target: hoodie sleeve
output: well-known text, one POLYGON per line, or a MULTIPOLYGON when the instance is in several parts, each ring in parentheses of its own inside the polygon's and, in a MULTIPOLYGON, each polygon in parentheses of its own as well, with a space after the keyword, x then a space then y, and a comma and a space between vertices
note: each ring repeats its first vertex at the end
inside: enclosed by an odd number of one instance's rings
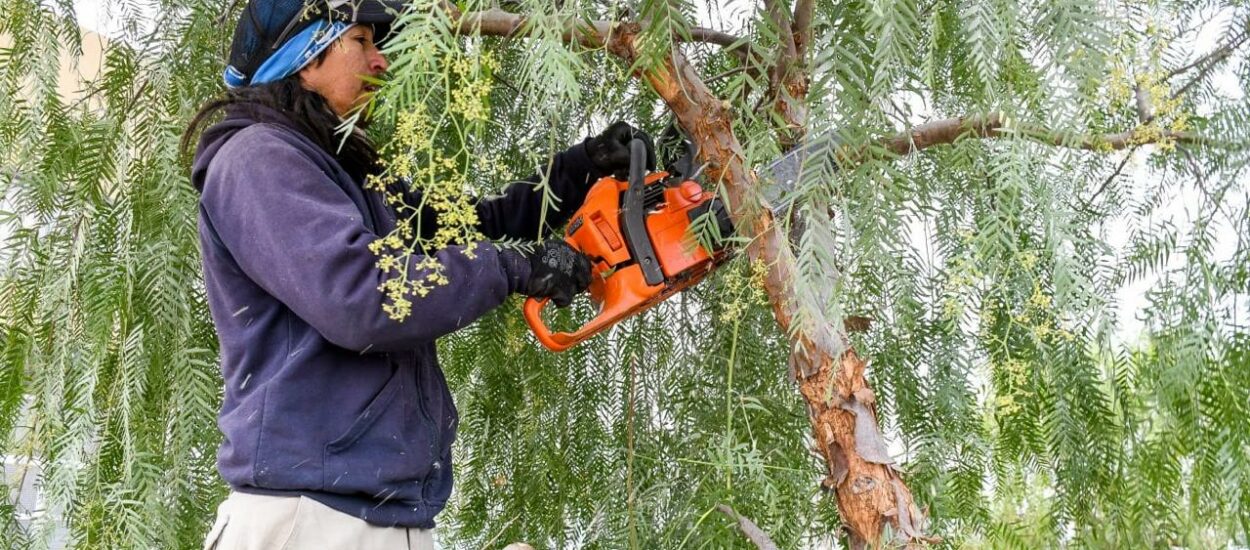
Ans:
MULTIPOLYGON (((404 322, 395 322, 383 311, 384 295, 378 288, 389 276, 376 266, 378 258, 368 246, 380 237, 365 226, 357 207, 343 189, 307 155, 275 130, 248 131, 231 138, 216 157, 207 176, 201 203, 221 241, 246 274, 335 345, 354 350, 389 351, 409 349, 465 326, 497 306, 528 277, 528 263, 521 255, 479 242, 472 258, 457 246, 435 253, 449 284, 436 285, 426 297, 411 297, 412 313, 404 322)), ((422 277, 426 274, 409 267, 408 278, 422 277)))
POLYGON ((485 198, 477 204, 480 231, 489 238, 498 240, 506 238, 532 240, 544 237, 563 225, 582 204, 590 187, 599 177, 593 167, 583 142, 553 156, 547 168, 549 187, 556 200, 556 206, 543 215, 543 193, 536 185, 543 177, 539 173, 524 180, 511 183, 498 195, 485 198), (540 231, 540 223, 544 226, 540 231))

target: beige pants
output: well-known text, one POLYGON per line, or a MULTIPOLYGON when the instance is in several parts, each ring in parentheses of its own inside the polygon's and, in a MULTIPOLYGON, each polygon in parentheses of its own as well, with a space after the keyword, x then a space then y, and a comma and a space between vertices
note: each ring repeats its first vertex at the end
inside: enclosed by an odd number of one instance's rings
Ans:
POLYGON ((234 492, 219 506, 216 520, 205 541, 204 550, 435 550, 432 530, 398 527, 382 527, 369 524, 358 518, 335 510, 307 497, 283 497, 247 494, 234 492))

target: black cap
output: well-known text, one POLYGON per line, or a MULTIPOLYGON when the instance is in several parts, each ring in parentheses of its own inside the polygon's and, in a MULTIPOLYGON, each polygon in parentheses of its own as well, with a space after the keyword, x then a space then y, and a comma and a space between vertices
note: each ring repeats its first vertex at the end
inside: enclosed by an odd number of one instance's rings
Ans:
POLYGON ((242 75, 245 82, 284 43, 318 18, 344 22, 374 25, 375 42, 381 42, 389 35, 391 25, 402 9, 404 0, 249 0, 240 17, 235 30, 228 61, 231 68, 242 75))

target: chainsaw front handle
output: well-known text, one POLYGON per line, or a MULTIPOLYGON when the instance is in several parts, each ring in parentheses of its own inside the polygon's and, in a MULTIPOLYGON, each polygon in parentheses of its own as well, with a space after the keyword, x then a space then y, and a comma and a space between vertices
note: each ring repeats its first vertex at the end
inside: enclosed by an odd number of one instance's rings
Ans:
POLYGON ((561 352, 570 348, 608 328, 629 314, 625 311, 603 311, 593 319, 574 332, 552 332, 542 319, 542 311, 548 302, 548 298, 537 299, 532 297, 526 299, 524 306, 524 316, 533 333, 540 343, 552 351, 561 352))
POLYGON ((546 325, 541 316, 542 309, 550 300, 546 298, 538 299, 531 297, 525 300, 523 311, 526 320, 530 327, 532 332, 542 345, 553 351, 564 351, 581 340, 572 340, 572 334, 566 333, 553 333, 546 325))
MULTIPOLYGON (((681 281, 668 285, 645 285, 643 272, 636 263, 619 269, 610 277, 603 279, 604 288, 603 292, 614 299, 602 302, 600 312, 591 320, 574 332, 552 332, 540 315, 549 299, 526 298, 523 310, 525 318, 538 341, 552 351, 564 351, 607 329, 624 319, 651 308, 670 296, 702 280, 715 266, 717 262, 707 261, 692 269, 681 281)), ((725 259, 728 255, 721 255, 718 259, 725 259)))
POLYGON ((605 295, 614 296, 613 300, 603 302, 599 314, 574 332, 552 332, 542 319, 541 314, 549 299, 527 298, 523 308, 526 321, 539 342, 552 351, 563 351, 605 330, 620 321, 634 314, 647 309, 673 292, 685 286, 668 288, 662 285, 651 286, 643 283, 643 275, 638 265, 634 264, 617 270, 612 276, 603 280, 605 295))

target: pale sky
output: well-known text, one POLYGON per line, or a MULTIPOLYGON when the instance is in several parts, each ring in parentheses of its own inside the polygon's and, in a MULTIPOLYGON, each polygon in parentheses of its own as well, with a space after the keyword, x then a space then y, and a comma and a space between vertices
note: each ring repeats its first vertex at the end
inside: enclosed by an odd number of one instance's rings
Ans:
MULTIPOLYGON (((78 23, 80 27, 94 31, 110 38, 117 38, 121 31, 117 10, 121 8, 117 4, 128 4, 136 8, 138 12, 146 14, 155 13, 159 6, 150 0, 134 0, 124 3, 113 0, 74 0, 74 8, 78 23)), ((154 19, 150 16, 143 18, 147 21, 154 19)))

